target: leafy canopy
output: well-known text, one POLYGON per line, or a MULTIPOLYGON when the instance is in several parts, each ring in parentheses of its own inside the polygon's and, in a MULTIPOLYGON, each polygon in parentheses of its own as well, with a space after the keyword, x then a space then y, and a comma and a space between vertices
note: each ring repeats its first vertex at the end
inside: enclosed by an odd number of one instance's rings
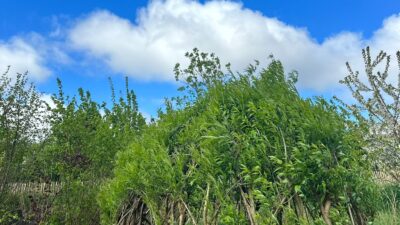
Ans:
POLYGON ((321 98, 301 99, 295 87, 297 76, 293 73, 286 77, 281 63, 273 59, 267 68, 258 70, 257 65, 252 65, 243 73, 233 73, 227 66, 228 74, 222 71, 219 59, 212 54, 201 53, 197 49, 186 55, 190 61, 188 68, 183 69, 177 64, 175 71, 177 79, 183 82, 183 95, 166 102, 166 111, 160 113, 159 120, 143 130, 140 139, 135 140, 125 151, 119 152, 113 178, 103 186, 97 199, 102 210, 102 223, 107 224, 122 222, 127 219, 131 222, 146 221, 151 224, 297 224, 310 222, 331 224, 335 222, 349 224, 350 220, 365 221, 373 214, 373 207, 367 199, 374 197, 374 188, 370 179, 368 158, 363 148, 365 144, 357 127, 337 106, 321 98))

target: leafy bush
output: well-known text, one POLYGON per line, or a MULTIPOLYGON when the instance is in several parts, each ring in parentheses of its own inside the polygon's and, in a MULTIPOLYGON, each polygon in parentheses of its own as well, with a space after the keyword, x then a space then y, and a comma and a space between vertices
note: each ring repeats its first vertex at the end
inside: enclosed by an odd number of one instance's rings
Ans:
POLYGON ((95 199, 101 182, 106 178, 111 176, 116 152, 125 148, 140 132, 142 128, 146 126, 143 116, 139 113, 135 94, 129 87, 126 79, 126 95, 116 100, 112 83, 112 105, 109 109, 105 103, 99 104, 92 99, 90 93, 82 89, 78 89, 78 95, 73 97, 65 96, 60 79, 58 80, 59 92, 51 97, 55 106, 51 108, 43 101, 33 85, 28 84, 27 74, 19 74, 13 80, 5 73, 0 79, 0 224, 99 224, 99 208, 95 199), (33 190, 25 187, 29 184, 34 184, 50 186, 56 182, 60 187, 61 191, 39 190, 33 190), (13 187, 19 187, 21 191, 13 192, 13 187))
POLYGON ((127 221, 134 223, 145 221, 152 224, 320 224, 351 224, 363 224, 375 214, 375 208, 372 200, 377 198, 376 188, 371 179, 368 156, 364 149, 363 135, 354 121, 336 105, 321 98, 301 99, 295 87, 296 73, 286 77, 281 63, 273 59, 270 65, 259 72, 252 64, 244 74, 233 74, 228 67, 228 73, 223 73, 217 57, 200 52, 196 49, 187 55, 191 63, 185 70, 178 65, 175 70, 178 79, 183 80, 184 86, 180 89, 186 94, 166 102, 166 111, 159 114, 159 120, 143 130, 142 135, 126 150, 118 153, 114 178, 104 185, 98 197, 103 225, 127 221))
POLYGON ((105 106, 93 101, 89 92, 79 89, 77 97, 69 98, 64 95, 60 81, 58 81, 59 93, 53 96, 53 101, 55 105, 51 112, 51 133, 42 152, 45 156, 42 158, 48 162, 47 168, 38 166, 47 172, 48 179, 63 182, 63 187, 54 202, 50 218, 51 224, 99 224, 99 208, 95 199, 101 182, 112 174, 115 154, 121 150, 133 140, 145 125, 144 117, 139 113, 135 95, 129 88, 126 79, 126 96, 116 100, 113 87, 111 83, 113 105, 110 109, 105 106))

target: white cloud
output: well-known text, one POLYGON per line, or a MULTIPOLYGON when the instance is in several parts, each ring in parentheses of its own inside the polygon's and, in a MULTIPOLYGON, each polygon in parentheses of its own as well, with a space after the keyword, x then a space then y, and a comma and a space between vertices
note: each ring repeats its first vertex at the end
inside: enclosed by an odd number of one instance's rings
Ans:
POLYGON ((389 71, 390 73, 388 79, 393 82, 398 78, 398 67, 395 56, 396 52, 400 50, 400 13, 387 18, 383 23, 383 26, 375 32, 371 40, 366 41, 368 46, 369 44, 374 51, 375 55, 379 50, 383 50, 390 54, 392 58, 391 59, 392 66, 391 66, 389 71))
POLYGON ((4 73, 9 65, 10 67, 9 75, 13 76, 17 73, 22 73, 29 72, 29 77, 34 79, 38 81, 43 80, 48 77, 51 73, 49 69, 45 65, 45 58, 41 54, 37 48, 32 45, 24 39, 19 37, 15 37, 7 41, 0 41, 0 72, 4 73))
POLYGON ((161 80, 168 81, 173 80, 172 69, 176 62, 185 62, 183 55, 194 47, 206 52, 215 52, 223 62, 230 62, 238 69, 242 69, 255 59, 264 60, 271 52, 276 58, 281 59, 288 70, 297 70, 300 74, 299 87, 320 91, 338 86, 338 81, 346 75, 345 61, 351 61, 357 68, 362 69, 360 50, 368 44, 375 49, 389 50, 400 49, 400 15, 395 15, 385 20, 381 29, 377 30, 371 38, 367 40, 363 39, 361 34, 349 32, 343 32, 318 43, 307 33, 306 29, 294 27, 276 19, 267 17, 258 12, 244 8, 240 3, 228 1, 209 1, 203 4, 196 1, 186 0, 154 0, 145 8, 141 9, 135 23, 106 11, 97 11, 78 21, 70 30, 68 38, 73 47, 87 52, 90 56, 101 59, 112 69, 117 72, 121 72, 141 80, 161 80))
POLYGON ((52 95, 47 93, 42 93, 40 97, 41 100, 47 103, 50 108, 52 109, 56 108, 56 106, 53 100, 52 99, 52 95))

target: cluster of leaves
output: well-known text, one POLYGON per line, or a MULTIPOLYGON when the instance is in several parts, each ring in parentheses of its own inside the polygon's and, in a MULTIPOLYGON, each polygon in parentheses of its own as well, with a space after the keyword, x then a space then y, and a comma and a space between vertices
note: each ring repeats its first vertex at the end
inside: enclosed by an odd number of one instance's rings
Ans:
MULTIPOLYGON (((4 74, 0 83, 0 112, 1 116, 0 125, 1 162, 0 167, 0 201, 4 203, 0 207, 5 213, 1 220, 6 221, 12 219, 20 223, 27 222, 58 224, 99 224, 99 208, 95 199, 98 191, 99 185, 104 179, 112 175, 115 154, 126 147, 130 141, 136 138, 146 124, 143 116, 139 113, 135 94, 129 87, 126 79, 126 95, 116 99, 112 83, 110 83, 112 94, 112 107, 108 109, 105 103, 99 104, 92 99, 90 93, 82 89, 78 89, 78 96, 70 97, 64 94, 61 82, 58 79, 59 93, 52 96, 53 107, 49 107, 42 99, 33 86, 28 84, 26 74, 19 74, 14 80, 4 74), (30 182, 52 183, 56 182, 61 185, 59 193, 39 193, 26 195, 22 194, 18 196, 9 192, 9 185, 30 182)), ((8 222, 0 222, 1 225, 8 222)))
POLYGON ((21 165, 23 162, 23 156, 29 152, 34 147, 32 144, 41 137, 45 130, 41 125, 43 122, 43 114, 46 108, 44 102, 40 99, 40 95, 36 91, 34 86, 28 83, 26 74, 17 74, 14 80, 7 76, 8 70, 0 78, 0 190, 4 189, 6 184, 11 181, 17 181, 21 178, 17 172, 21 169, 21 165))
POLYGON ((24 219, 17 200, 8 194, 9 190, 8 187, 10 183, 23 182, 26 178, 25 174, 20 172, 24 170, 26 163, 26 156, 31 154, 39 148, 38 141, 46 135, 47 129, 42 125, 45 119, 46 105, 40 98, 40 96, 33 85, 28 83, 27 74, 17 74, 12 80, 8 75, 8 69, 0 78, 0 224, 12 224, 19 221, 26 221, 24 219))
MULTIPOLYGON (((27 74, 19 74, 12 79, 5 72, 0 79, 0 224, 136 224, 361 224, 373 220, 377 207, 394 213, 388 214, 378 212, 378 219, 395 215, 398 210, 398 186, 387 188, 380 195, 371 173, 371 152, 379 155, 378 166, 386 166, 395 179, 398 165, 400 86, 387 81, 390 58, 383 51, 372 61, 369 49, 363 51, 368 81, 367 85, 348 64, 350 74, 342 81, 351 89, 358 105, 344 107, 336 102, 329 102, 323 98, 305 99, 300 97, 295 87, 297 73, 286 76, 281 63, 271 57, 271 64, 265 69, 258 69, 258 61, 242 73, 233 73, 227 64, 227 72, 223 71, 218 57, 195 50, 185 55, 191 62, 184 70, 178 63, 174 70, 177 80, 183 83, 181 96, 166 101, 165 111, 160 111, 157 121, 147 125, 139 111, 134 92, 126 85, 125 96, 116 99, 114 88, 110 79, 112 106, 95 102, 89 92, 79 89, 77 96, 66 96, 58 79, 59 92, 52 96, 53 108, 43 101, 33 85, 28 83, 27 74), (13 192, 10 187, 28 182, 59 183, 61 190, 54 193, 26 192, 13 192), (374 68, 386 60, 383 73, 374 73, 374 68)), ((400 66, 400 52, 397 57, 400 66)))
POLYGON ((135 139, 145 124, 145 120, 139 112, 135 94, 129 88, 126 79, 126 96, 116 100, 112 83, 111 82, 112 96, 112 108, 108 109, 104 103, 100 105, 92 100, 90 94, 82 89, 78 90, 78 98, 74 97, 70 100, 63 95, 61 82, 59 82, 59 94, 52 97, 56 107, 52 110, 50 121, 52 134, 48 139, 44 153, 50 157, 52 167, 46 166, 52 170, 48 175, 57 177, 63 184, 63 189, 54 204, 54 212, 52 216, 52 223, 61 224, 99 224, 99 208, 96 203, 95 197, 100 183, 106 178, 110 176, 114 165, 114 157, 117 152, 125 148, 131 140, 135 139))
POLYGON ((104 184, 98 197, 103 224, 123 224, 127 221, 134 224, 313 224, 364 224, 374 213, 373 200, 376 196, 375 187, 371 179, 368 156, 363 148, 365 144, 357 124, 336 105, 321 98, 311 99, 301 99, 295 88, 296 74, 291 74, 287 79, 280 62, 273 59, 268 67, 259 71, 256 66, 251 66, 243 74, 234 74, 228 69, 228 73, 222 72, 219 60, 215 57, 195 50, 187 55, 191 63, 186 70, 177 65, 175 71, 177 78, 182 79, 185 84, 181 89, 188 94, 167 103, 166 111, 159 114, 159 120, 143 130, 141 138, 134 141, 129 148, 118 153, 113 179, 104 184))

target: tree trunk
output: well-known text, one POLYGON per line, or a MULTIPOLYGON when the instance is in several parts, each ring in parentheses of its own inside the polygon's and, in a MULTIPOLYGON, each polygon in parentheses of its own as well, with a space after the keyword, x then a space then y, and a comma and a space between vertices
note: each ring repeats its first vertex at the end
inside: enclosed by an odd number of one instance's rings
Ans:
POLYGON ((296 192, 294 195, 294 202, 296 211, 298 218, 305 220, 308 220, 306 209, 302 200, 298 194, 296 192))
POLYGON ((245 207, 250 224, 251 225, 257 225, 257 223, 255 219, 255 209, 254 202, 249 194, 244 193, 244 192, 241 186, 240 189, 240 191, 243 203, 245 207), (248 198, 246 196, 247 194, 248 198))
POLYGON ((328 225, 332 225, 332 223, 329 217, 329 212, 331 205, 332 202, 331 201, 329 198, 330 197, 325 197, 325 199, 321 205, 321 212, 324 222, 328 225))

